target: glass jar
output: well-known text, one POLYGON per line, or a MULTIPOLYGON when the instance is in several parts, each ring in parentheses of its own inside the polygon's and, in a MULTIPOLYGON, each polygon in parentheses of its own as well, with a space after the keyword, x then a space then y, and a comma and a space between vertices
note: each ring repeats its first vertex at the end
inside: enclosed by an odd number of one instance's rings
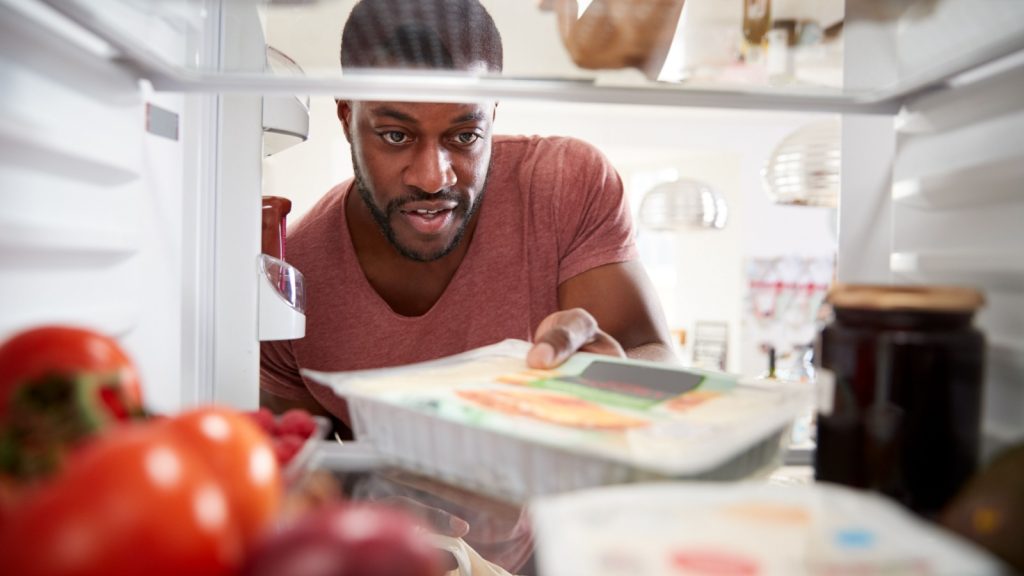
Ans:
POLYGON ((273 196, 262 196, 262 218, 261 253, 280 259, 285 260, 286 232, 286 218, 291 209, 291 201, 286 198, 273 196))
POLYGON ((984 302, 978 291, 960 288, 850 285, 833 288, 826 300, 834 309, 834 319, 820 332, 819 389, 826 401, 819 402, 815 478, 883 492, 927 517, 939 512, 974 471, 978 464, 985 342, 982 334, 971 325, 974 313, 984 302))

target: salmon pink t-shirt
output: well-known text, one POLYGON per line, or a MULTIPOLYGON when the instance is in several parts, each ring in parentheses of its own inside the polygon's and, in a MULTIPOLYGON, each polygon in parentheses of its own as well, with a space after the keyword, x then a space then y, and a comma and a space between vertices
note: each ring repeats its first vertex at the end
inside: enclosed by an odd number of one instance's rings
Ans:
POLYGON ((557 289, 562 282, 597 266, 633 260, 636 256, 630 213, 620 178, 603 154, 580 140, 558 137, 496 137, 493 142, 492 163, 486 191, 479 209, 479 221, 463 261, 438 301, 423 315, 412 317, 396 314, 369 284, 356 257, 344 214, 345 198, 353 189, 351 180, 332 188, 288 234, 286 259, 304 274, 306 295, 306 337, 297 340, 264 342, 261 349, 261 388, 274 395, 295 400, 309 392, 327 409, 347 422, 345 403, 325 387, 303 378, 298 370, 343 371, 393 366, 438 358, 510 338, 530 340, 541 319, 558 310, 557 289))

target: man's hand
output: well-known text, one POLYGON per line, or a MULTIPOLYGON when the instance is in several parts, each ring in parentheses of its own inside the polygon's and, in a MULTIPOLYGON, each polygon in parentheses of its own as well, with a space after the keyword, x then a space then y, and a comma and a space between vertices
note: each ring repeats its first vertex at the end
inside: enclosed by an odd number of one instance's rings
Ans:
POLYGON ((534 344, 527 356, 527 364, 532 368, 550 369, 560 365, 572 354, 578 351, 583 351, 620 357, 626 357, 625 351, 618 341, 600 328, 594 317, 581 307, 556 312, 546 317, 539 325, 534 337, 534 344))
POLYGON ((470 526, 467 521, 445 510, 428 505, 406 496, 400 496, 394 495, 377 501, 401 509, 416 519, 417 525, 426 530, 444 536, 455 538, 462 538, 469 532, 470 526))

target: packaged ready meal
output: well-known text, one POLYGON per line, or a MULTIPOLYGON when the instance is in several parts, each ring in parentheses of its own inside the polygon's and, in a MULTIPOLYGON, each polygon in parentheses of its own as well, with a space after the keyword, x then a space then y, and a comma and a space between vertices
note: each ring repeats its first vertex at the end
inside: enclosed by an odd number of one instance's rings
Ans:
POLYGON ((771 381, 744 381, 725 374, 678 368, 667 365, 579 353, 555 370, 529 370, 524 360, 530 344, 511 340, 452 357, 398 368, 344 373, 304 372, 347 399, 356 436, 399 464, 495 496, 522 501, 532 496, 606 484, 665 478, 742 478, 774 462, 787 427, 803 408, 810 391, 808 385, 771 381))

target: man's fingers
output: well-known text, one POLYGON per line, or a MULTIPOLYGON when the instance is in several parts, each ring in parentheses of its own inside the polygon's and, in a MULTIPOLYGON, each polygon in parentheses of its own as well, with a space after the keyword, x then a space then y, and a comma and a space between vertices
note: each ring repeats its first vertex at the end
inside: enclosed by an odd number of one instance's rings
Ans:
POLYGON ((590 341, 597 329, 596 323, 591 315, 580 309, 573 309, 554 313, 546 318, 538 328, 535 338, 535 345, 527 357, 527 362, 531 367, 540 368, 551 368, 561 364, 571 354, 579 349, 590 341))
POLYGON ((547 342, 536 343, 529 351, 526 358, 528 366, 532 368, 546 369, 554 367, 555 351, 551 344, 547 342))
POLYGON ((428 506, 408 497, 400 496, 391 496, 380 500, 383 503, 400 508, 417 518, 423 528, 441 535, 460 538, 466 535, 470 528, 469 523, 459 517, 439 508, 428 506))
POLYGON ((554 313, 543 320, 535 333, 534 345, 527 354, 527 365, 533 368, 553 368, 561 364, 572 354, 580 350, 615 356, 624 356, 623 350, 617 341, 606 333, 600 330, 593 316, 581 309, 572 309, 554 313))
POLYGON ((624 350, 619 342, 603 331, 599 331, 591 341, 579 349, 582 351, 617 357, 625 357, 626 355, 624 350))

